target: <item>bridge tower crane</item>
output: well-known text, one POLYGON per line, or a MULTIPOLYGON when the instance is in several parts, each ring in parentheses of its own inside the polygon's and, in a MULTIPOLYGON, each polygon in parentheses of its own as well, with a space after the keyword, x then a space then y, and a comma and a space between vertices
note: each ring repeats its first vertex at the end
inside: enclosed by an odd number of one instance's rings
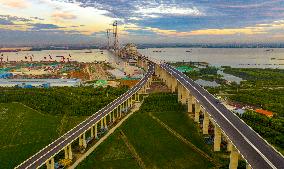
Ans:
POLYGON ((114 42, 113 49, 114 47, 114 52, 117 54, 119 54, 119 48, 118 33, 118 24, 116 20, 113 24, 113 32, 114 42))
POLYGON ((110 34, 111 36, 111 30, 113 29, 108 29, 106 30, 107 40, 107 48, 109 51, 110 48, 111 38, 110 34))

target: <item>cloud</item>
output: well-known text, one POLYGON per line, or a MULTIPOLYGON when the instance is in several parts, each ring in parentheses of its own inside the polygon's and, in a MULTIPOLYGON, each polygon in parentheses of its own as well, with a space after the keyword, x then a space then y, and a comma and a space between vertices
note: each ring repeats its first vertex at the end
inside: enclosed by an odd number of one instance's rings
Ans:
POLYGON ((1 18, 0 19, 0 25, 14 25, 14 23, 8 20, 1 18))
POLYGON ((255 8, 264 7, 268 5, 272 5, 278 2, 283 2, 283 0, 270 0, 268 1, 260 2, 256 2, 252 4, 244 3, 246 4, 237 5, 239 4, 235 5, 218 5, 219 7, 230 8, 239 8, 246 9, 255 8))
POLYGON ((278 31, 284 30, 284 20, 277 20, 270 23, 261 24, 257 24, 253 26, 244 27, 240 28, 233 28, 213 29, 203 29, 188 31, 189 32, 183 31, 183 32, 175 30, 171 30, 163 29, 148 27, 142 29, 142 28, 137 27, 133 27, 129 30, 139 30, 139 29, 151 31, 156 33, 160 35, 171 36, 186 36, 215 35, 241 35, 239 34, 248 35, 256 35, 267 34, 275 32, 280 32, 278 31))
POLYGON ((44 19, 39 17, 30 17, 31 19, 40 20, 42 21, 46 19, 44 19))
POLYGON ((168 5, 162 4, 162 5, 151 7, 144 6, 140 6, 136 7, 139 9, 135 12, 137 13, 147 17, 160 17, 165 15, 176 16, 204 16, 205 14, 195 7, 182 7, 175 5, 168 5))
POLYGON ((9 7, 16 8, 26 8, 30 5, 29 4, 27 1, 23 0, 0 0, 0 4, 2 4, 9 7))
POLYGON ((32 26, 31 30, 53 30, 62 28, 66 28, 65 27, 61 27, 57 25, 53 24, 47 24, 38 23, 34 24, 29 24, 32 26))
POLYGON ((0 19, 3 19, 11 21, 24 22, 29 22, 33 20, 27 18, 14 16, 10 15, 0 15, 0 19))
POLYGON ((59 19, 72 20, 77 18, 77 16, 71 13, 67 12, 58 12, 58 11, 52 14, 53 19, 54 18, 59 19))

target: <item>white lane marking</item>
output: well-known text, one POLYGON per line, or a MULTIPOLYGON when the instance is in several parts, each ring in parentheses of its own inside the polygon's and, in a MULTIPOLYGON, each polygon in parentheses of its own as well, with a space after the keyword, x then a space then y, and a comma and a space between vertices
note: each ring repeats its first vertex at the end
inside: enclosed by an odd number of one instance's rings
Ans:
MULTIPOLYGON (((111 105, 110 107, 105 110, 92 119, 90 118, 93 118, 92 116, 88 119, 86 121, 88 120, 90 120, 91 121, 87 123, 76 131, 67 137, 62 141, 58 144, 54 146, 51 150, 48 151, 39 158, 25 168, 28 168, 36 162, 40 160, 42 157, 46 155, 53 150, 63 143, 68 139, 75 134, 80 130, 88 125, 103 114, 110 109, 112 109, 117 106, 111 105)), ((114 100, 114 101, 110 103, 113 104, 113 102, 118 100, 118 102, 122 102, 120 101, 123 100, 123 102, 125 97, 127 97, 127 99, 125 99, 126 101, 129 97, 130 98, 132 94, 137 92, 142 86, 142 84, 146 81, 145 78, 148 82, 148 80, 153 73, 153 71, 149 71, 151 72, 147 73, 145 77, 138 82, 138 84, 131 89, 130 88, 130 92, 125 94, 125 96, 121 97, 118 98, 114 100)), ((17 168, 19 167, 30 159, 37 155, 38 154, 45 149, 46 148, 44 148, 36 154, 16 167, 17 168)), ((64 136, 65 136, 70 133, 68 132, 61 137, 49 145, 53 144, 55 142, 64 136)), ((84 123, 85 121, 84 121, 75 127, 73 128, 75 128, 80 125, 84 123)), ((152 64, 151 67, 153 67, 152 64)), ((105 106, 108 107, 108 106, 109 105, 105 106)), ((96 114, 95 112, 94 116, 96 114)), ((149 65, 148 67, 150 67, 149 65)), ((103 107, 102 109, 104 109, 103 107)), ((47 145, 46 147, 48 147, 47 145)))
POLYGON ((212 105, 210 106, 213 106, 220 114, 222 116, 226 119, 228 123, 232 125, 232 127, 236 129, 243 138, 258 152, 261 156, 272 168, 276 169, 278 168, 274 166, 260 150, 252 144, 248 138, 240 132, 236 126, 232 123, 231 123, 229 119, 227 119, 227 117, 222 113, 221 112, 211 101, 207 99, 207 97, 202 94, 202 93, 197 90, 196 89, 193 85, 184 78, 177 73, 170 67, 168 67, 172 72, 176 74, 182 79, 184 79, 184 81, 192 87, 212 105))

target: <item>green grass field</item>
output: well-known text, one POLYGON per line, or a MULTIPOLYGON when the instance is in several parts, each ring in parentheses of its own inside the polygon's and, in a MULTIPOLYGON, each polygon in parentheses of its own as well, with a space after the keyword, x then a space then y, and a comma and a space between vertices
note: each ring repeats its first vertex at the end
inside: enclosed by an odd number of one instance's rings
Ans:
POLYGON ((117 130, 90 155, 76 168, 82 169, 97 168, 117 168, 121 169, 136 168, 141 168, 138 164, 137 159, 130 151, 121 137, 120 130, 124 133, 127 138, 129 143, 132 145, 144 164, 145 168, 196 168, 200 169, 211 168, 215 168, 217 163, 218 164, 224 165, 212 151, 212 148, 205 144, 202 136, 198 131, 196 125, 186 114, 184 107, 177 103, 177 99, 176 96, 169 94, 151 94, 145 101, 138 112, 133 115, 117 130), (213 162, 184 142, 179 139, 154 119, 153 116, 157 118, 191 143, 209 156, 209 157, 215 161, 213 162))
POLYGON ((44 147, 49 144, 54 140, 67 131, 83 120, 86 117, 77 117, 73 116, 71 117, 55 116, 41 113, 37 111, 23 105, 19 103, 0 103, 0 168, 6 169, 13 168, 44 147))

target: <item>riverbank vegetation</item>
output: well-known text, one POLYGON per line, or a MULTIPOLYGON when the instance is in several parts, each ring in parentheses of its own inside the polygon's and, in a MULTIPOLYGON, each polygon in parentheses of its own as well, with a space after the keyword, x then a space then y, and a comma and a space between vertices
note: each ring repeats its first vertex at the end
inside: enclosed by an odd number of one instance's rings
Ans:
POLYGON ((248 111, 241 115, 239 116, 258 133, 263 137, 270 143, 274 145, 283 155, 284 153, 284 119, 282 118, 270 118, 263 115, 261 115, 252 111, 248 111))

